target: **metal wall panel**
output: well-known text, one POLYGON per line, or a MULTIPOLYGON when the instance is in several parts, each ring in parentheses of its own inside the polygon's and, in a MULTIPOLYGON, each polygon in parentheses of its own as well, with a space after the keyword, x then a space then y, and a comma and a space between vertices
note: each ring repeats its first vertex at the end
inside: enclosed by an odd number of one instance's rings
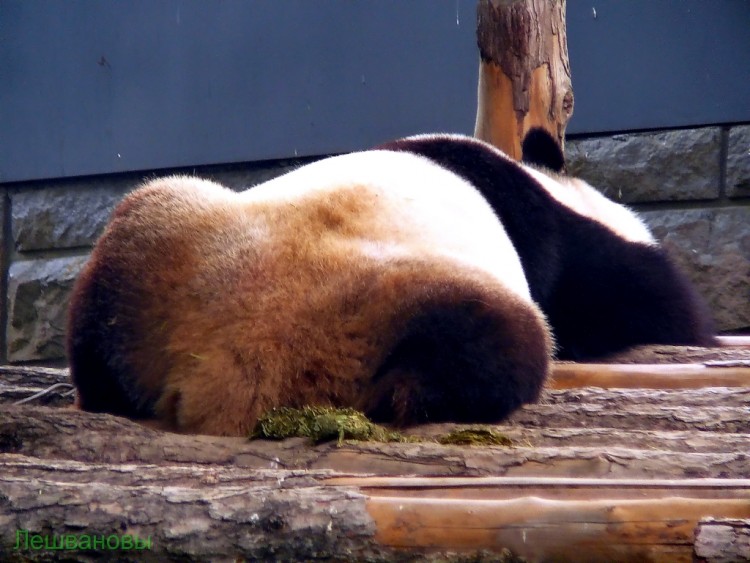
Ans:
MULTIPOLYGON (((0 182, 124 171, 279 158, 354 150, 400 135, 439 130, 469 133, 473 130, 476 96, 475 0, 96 0, 0 0, 0 182)), ((750 121, 750 0, 659 0, 568 0, 568 37, 576 105, 569 133, 585 133, 750 121)))
POLYGON ((750 122, 750 0, 567 0, 568 45, 575 99, 575 109, 568 133, 585 133, 692 126, 708 124, 750 122))
POLYGON ((475 5, 474 0, 221 0, 142 0, 90 1, 0 0, 0 182, 38 178, 275 158, 353 150, 408 133, 438 129, 472 132, 476 86, 475 5))

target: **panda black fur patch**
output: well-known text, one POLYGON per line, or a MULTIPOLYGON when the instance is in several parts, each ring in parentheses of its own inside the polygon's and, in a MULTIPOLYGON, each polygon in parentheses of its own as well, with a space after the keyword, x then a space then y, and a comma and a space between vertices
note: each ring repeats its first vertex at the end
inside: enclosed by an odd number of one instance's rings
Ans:
POLYGON ((553 172, 560 173, 565 171, 565 159, 560 146, 550 133, 541 128, 532 128, 525 136, 522 143, 522 161, 527 164, 547 169, 553 172))

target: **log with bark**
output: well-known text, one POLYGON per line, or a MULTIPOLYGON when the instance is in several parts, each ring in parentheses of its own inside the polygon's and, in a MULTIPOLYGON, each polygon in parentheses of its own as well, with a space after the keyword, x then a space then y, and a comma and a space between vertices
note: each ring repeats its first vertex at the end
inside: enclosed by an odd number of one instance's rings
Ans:
MULTIPOLYGON (((741 553, 726 529, 742 538, 741 526, 694 532, 699 521, 739 522, 750 518, 750 387, 606 389, 602 387, 550 388, 539 404, 526 406, 504 423, 491 427, 511 439, 511 446, 465 446, 440 444, 432 439, 455 429, 458 425, 427 425, 408 430, 424 441, 405 443, 354 442, 313 444, 303 437, 277 441, 168 434, 122 418, 73 410, 66 392, 67 371, 38 368, 3 368, 0 372, 0 538, 0 560, 175 560, 186 561, 251 559, 414 560, 453 558, 457 561, 529 560, 690 561, 695 553, 741 553), (27 404, 11 404, 46 388, 63 385, 27 404)), ((716 350, 672 349, 668 359, 716 362, 716 350)), ((746 348, 723 348, 727 359, 745 360, 746 348)), ((630 353, 641 356, 653 361, 654 347, 630 353)), ((562 364, 555 369, 572 369, 573 364, 562 364)))
POLYGON ((531 127, 540 126, 552 133, 563 147, 565 129, 573 111, 573 93, 568 58, 565 19, 565 0, 478 0, 477 40, 481 59, 479 68, 478 97, 475 136, 496 146, 514 158, 521 159, 521 139, 531 127))

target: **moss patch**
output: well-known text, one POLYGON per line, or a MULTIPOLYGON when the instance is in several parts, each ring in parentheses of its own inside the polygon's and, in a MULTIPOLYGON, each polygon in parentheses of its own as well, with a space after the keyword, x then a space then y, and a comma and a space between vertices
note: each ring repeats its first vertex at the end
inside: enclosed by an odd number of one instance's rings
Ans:
POLYGON ((250 438, 281 439, 293 437, 308 437, 315 443, 319 443, 335 439, 340 445, 346 440, 385 442, 436 442, 447 445, 467 445, 486 446, 490 445, 513 446, 512 442, 507 436, 488 428, 476 427, 457 429, 447 434, 432 438, 406 435, 388 429, 372 422, 362 413, 353 409, 316 406, 307 406, 300 409, 283 407, 273 409, 260 418, 250 438))
POLYGON ((448 445, 469 445, 486 446, 490 445, 513 446, 512 440, 503 434, 492 429, 478 427, 474 428, 458 429, 437 438, 437 443, 448 445))
POLYGON ((341 408, 309 406, 300 409, 282 407, 273 409, 259 420, 252 437, 275 439, 282 439, 290 437, 309 437, 316 443, 336 439, 340 445, 346 439, 366 441, 393 442, 407 441, 406 437, 396 432, 392 432, 382 426, 373 423, 360 412, 350 408, 341 408))

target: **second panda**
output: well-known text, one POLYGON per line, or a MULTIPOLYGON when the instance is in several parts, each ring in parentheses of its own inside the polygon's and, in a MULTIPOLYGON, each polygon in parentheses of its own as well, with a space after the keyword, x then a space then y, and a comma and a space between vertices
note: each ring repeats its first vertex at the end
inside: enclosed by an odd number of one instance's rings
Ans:
POLYGON ((382 148, 422 155, 469 181, 489 202, 500 219, 520 256, 533 298, 547 316, 558 346, 558 357, 563 359, 590 360, 640 344, 661 344, 711 346, 716 344, 714 326, 708 307, 687 278, 676 266, 636 214, 624 206, 611 201, 583 181, 563 174, 564 158, 559 146, 547 131, 536 128, 527 133, 522 146, 524 163, 517 163, 491 145, 471 138, 453 135, 426 135, 407 138, 386 144, 382 148))

